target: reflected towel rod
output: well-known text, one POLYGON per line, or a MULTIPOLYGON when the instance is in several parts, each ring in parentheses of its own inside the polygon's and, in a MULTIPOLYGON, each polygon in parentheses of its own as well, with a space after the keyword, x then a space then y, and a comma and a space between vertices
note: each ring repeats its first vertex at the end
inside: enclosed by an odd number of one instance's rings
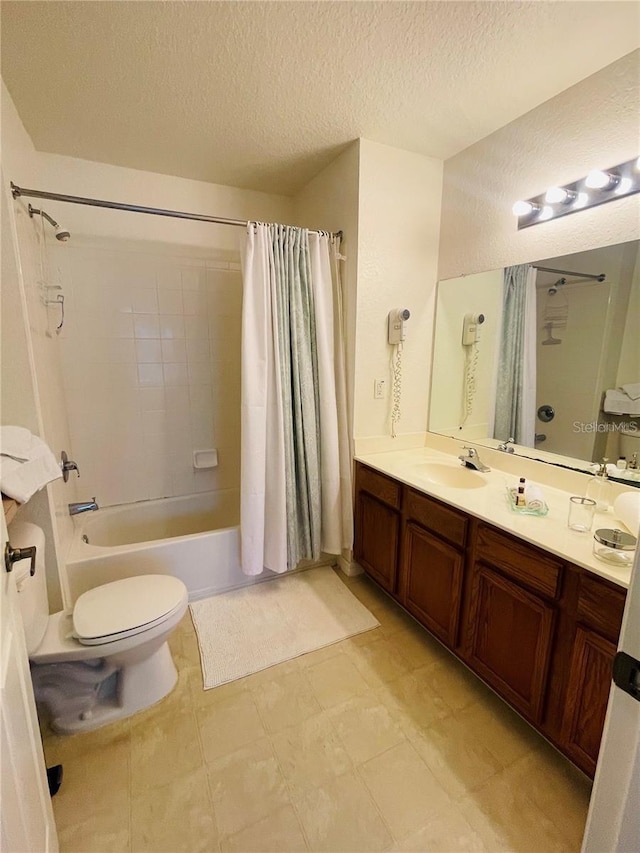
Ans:
POLYGON ((570 271, 540 266, 533 264, 533 268, 541 271, 553 273, 594 280, 601 282, 605 281, 606 277, 604 273, 597 275, 570 271))
MULTIPOLYGON (((249 221, 157 208, 110 201, 55 193, 19 187, 12 182, 10 183, 13 198, 23 197, 39 198, 62 202, 155 215, 227 225, 247 227, 249 221)), ((344 232, 339 231, 328 236, 335 236, 341 241, 344 232)), ((309 229, 311 233, 330 234, 328 232, 309 229)))

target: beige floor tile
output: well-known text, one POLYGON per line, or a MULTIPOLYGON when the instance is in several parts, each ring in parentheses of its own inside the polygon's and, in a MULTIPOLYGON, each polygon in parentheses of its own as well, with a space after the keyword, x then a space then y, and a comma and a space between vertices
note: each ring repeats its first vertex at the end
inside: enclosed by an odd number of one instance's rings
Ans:
POLYGON ((289 674, 296 673, 299 669, 298 658, 293 658, 251 674, 244 678, 245 688, 253 690, 259 690, 263 684, 268 683, 289 674))
POLYGON ((414 620, 401 608, 391 600, 388 599, 379 604, 373 604, 369 608, 380 623, 380 629, 387 638, 391 638, 399 632, 415 630, 416 624, 414 620))
POLYGON ((313 691, 321 706, 326 709, 345 701, 350 698, 365 692, 369 689, 367 684, 356 668, 354 664, 346 654, 339 654, 307 668, 307 674, 313 691))
POLYGON ((365 785, 356 773, 350 772, 336 779, 327 781, 306 793, 295 795, 294 804, 302 824, 311 849, 331 853, 370 853, 387 849, 391 844, 393 839, 381 817, 365 785))
POLYGON ((361 646, 369 644, 378 640, 385 639, 386 637, 380 626, 355 635, 343 641, 340 645, 344 648, 349 645, 361 646))
POLYGON ((222 839, 254 824, 278 809, 290 804, 287 788, 269 739, 266 737, 208 764, 209 779, 218 830, 222 839))
POLYGON ((167 784, 133 797, 131 802, 132 850, 137 853, 208 853, 217 849, 218 839, 205 768, 201 767, 189 775, 172 779, 167 784))
POLYGON ((453 656, 434 639, 417 625, 403 627, 389 636, 389 641, 400 653, 407 662, 411 670, 431 666, 444 661, 448 662, 453 656))
POLYGON ((570 764, 549 745, 542 742, 538 750, 530 753, 507 769, 505 776, 514 787, 522 791, 527 798, 551 820, 572 849, 579 849, 582 839, 590 800, 592 785, 591 781, 570 764))
POLYGON ((87 808, 78 808, 78 815, 82 815, 84 819, 72 824, 60 826, 56 817, 60 853, 127 853, 133 851, 130 842, 129 806, 124 814, 107 806, 98 807, 94 805, 87 808))
POLYGON ((343 642, 335 643, 302 655, 296 659, 299 668, 306 669, 334 657, 344 654, 343 642))
POLYGON ((458 799, 481 786, 502 769, 502 765, 486 748, 475 732, 468 731, 462 723, 453 715, 435 723, 426 730, 414 736, 409 733, 409 739, 451 798, 458 799))
POLYGON ((190 711, 186 713, 166 714, 157 718, 148 720, 133 729, 131 737, 131 782, 133 795, 144 793, 150 788, 166 785, 170 779, 188 775, 203 764, 203 758, 198 737, 198 730, 194 714, 190 711))
MULTIPOLYGON (((574 853, 556 827, 526 796, 522 787, 514 786, 506 770, 494 776, 485 784, 459 802, 460 809, 470 824, 480 836, 490 850, 507 850, 519 853, 574 853)), ((580 847, 572 848, 578 853, 580 847)))
POLYGON ((207 762, 212 761, 260 738, 266 734, 264 727, 257 710, 253 697, 248 690, 236 695, 207 706, 196 711, 204 755, 207 762))
POLYGON ((360 766, 358 771, 367 786, 383 817, 393 834, 396 840, 401 840, 424 825, 432 815, 449 805, 449 798, 425 763, 409 742, 405 741, 360 766))
POLYGON ((450 716, 453 712, 440 696, 428 688, 423 679, 419 676, 420 670, 416 670, 386 684, 377 690, 376 694, 380 701, 385 704, 406 734, 421 731, 428 728, 436 722, 450 716))
POLYGON ((334 778, 352 769, 352 763, 329 716, 330 712, 324 711, 298 725, 276 735, 272 738, 273 748, 290 791, 304 792, 317 786, 327 779, 334 778))
POLYGON ((304 835, 294 809, 289 805, 275 811, 253 825, 224 839, 221 846, 222 853, 299 853, 308 849, 304 835))
POLYGON ((126 732, 115 736, 109 741, 103 740, 99 746, 89 746, 97 740, 86 741, 88 747, 84 750, 75 738, 68 738, 68 744, 61 746, 53 763, 62 763, 64 775, 62 787, 52 801, 58 829, 80 823, 83 817, 91 816, 94 806, 108 803, 115 814, 128 825, 128 807, 130 791, 130 734, 126 732))
POLYGON ((374 642, 366 644, 358 644, 348 640, 343 644, 346 654, 350 657, 369 686, 378 687, 397 678, 403 674, 408 672, 410 668, 408 663, 396 647, 392 646, 385 637, 374 642))
POLYGON ((418 853, 418 851, 432 851, 438 853, 482 853, 486 848, 480 836, 470 825, 460 810, 458 804, 452 802, 443 809, 432 815, 421 828, 393 846, 394 853, 418 853))
POLYGON ((442 697, 445 703, 455 711, 459 711, 474 703, 485 699, 490 693, 489 689, 471 672, 450 654, 447 660, 442 661, 436 666, 423 668, 420 675, 427 689, 432 690, 442 697))
POLYGON ((191 703, 194 708, 203 708, 215 704, 244 692, 248 689, 247 684, 247 678, 240 679, 212 688, 205 690, 203 682, 203 675, 200 666, 191 668, 187 671, 189 688, 191 703))
POLYGON ((457 713, 458 720, 470 733, 475 735, 500 763, 503 767, 507 767, 533 750, 538 750, 544 742, 542 737, 514 711, 507 706, 500 698, 489 692, 481 700, 468 706, 457 713))
POLYGON ((329 710, 329 716, 349 756, 356 765, 368 760, 405 740, 404 733, 394 719, 386 706, 379 701, 375 693, 371 692, 351 699, 329 710))
POLYGON ((254 699, 261 718, 268 731, 273 734, 283 730, 288 727, 297 725, 322 710, 312 690, 304 671, 297 670, 272 681, 263 683, 260 689, 254 692, 254 699))

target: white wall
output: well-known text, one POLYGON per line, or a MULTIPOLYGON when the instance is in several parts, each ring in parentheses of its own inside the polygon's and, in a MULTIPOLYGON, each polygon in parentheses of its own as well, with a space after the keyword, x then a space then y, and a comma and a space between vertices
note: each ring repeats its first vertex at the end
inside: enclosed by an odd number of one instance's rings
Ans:
POLYGON ((483 438, 488 435, 489 418, 494 401, 493 377, 497 354, 502 308, 503 270, 497 270, 440 282, 438 287, 436 321, 434 341, 429 424, 429 430, 465 439, 483 438), (465 369, 465 360, 469 355, 468 348, 461 344, 464 315, 468 313, 484 313, 485 321, 480 328, 480 339, 477 344, 476 387, 471 411, 465 423, 461 428, 465 369))
POLYGON ((617 386, 627 383, 635 383, 640 382, 640 335, 638 331, 638 318, 640 318, 640 246, 639 244, 634 266, 628 307, 622 342, 616 382, 617 386))
POLYGON ((537 195, 551 185, 564 184, 582 177, 595 168, 605 168, 638 156, 640 100, 640 83, 637 70, 640 52, 636 51, 574 86, 445 162, 439 269, 439 278, 444 279, 471 273, 636 239, 640 236, 640 219, 637 195, 518 231, 510 208, 516 200, 537 195))
MULTIPOLYGON (((3 195, 2 210, 2 423, 24 426, 47 441, 56 455, 70 444, 61 387, 56 337, 50 333, 51 312, 42 303, 43 290, 39 283, 40 245, 35 221, 28 218, 25 203, 12 201, 8 183, 26 178, 38 179, 37 154, 3 83, 1 107, 2 191, 3 195)), ((62 562, 65 545, 72 531, 66 504, 75 498, 75 486, 58 480, 34 496, 19 512, 19 518, 38 524, 45 532, 47 579, 50 606, 53 612, 62 606, 58 569, 62 562)))
POLYGON ((361 139, 360 144, 357 308, 354 405, 354 432, 356 439, 390 435, 391 381, 390 366, 391 348, 387 342, 387 317, 390 309, 402 307, 411 310, 411 318, 406 325, 406 340, 403 351, 402 396, 402 417, 398 425, 398 434, 422 433, 426 430, 436 280, 442 181, 442 161, 361 139), (375 378, 385 378, 387 385, 386 399, 374 400, 373 391, 375 378))

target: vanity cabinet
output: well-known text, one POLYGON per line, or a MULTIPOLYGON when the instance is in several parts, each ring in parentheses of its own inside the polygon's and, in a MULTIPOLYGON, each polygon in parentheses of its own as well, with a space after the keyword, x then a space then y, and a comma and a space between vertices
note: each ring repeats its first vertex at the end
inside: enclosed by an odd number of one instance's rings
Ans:
POLYGON ((447 646, 453 649, 457 643, 461 609, 464 568, 464 549, 466 542, 468 523, 467 517, 412 489, 406 488, 404 493, 403 512, 404 527, 401 563, 402 595, 406 609, 447 646))
POLYGON ((356 472, 356 500, 354 554, 357 560, 367 573, 387 592, 394 594, 397 588, 398 570, 398 552, 400 537, 400 518, 401 484, 371 469, 359 465, 356 472))
POLYGON ((611 682, 611 674, 626 596, 624 589, 376 471, 358 462, 356 468, 356 527, 355 556, 366 572, 413 616, 586 773, 594 775, 611 682))

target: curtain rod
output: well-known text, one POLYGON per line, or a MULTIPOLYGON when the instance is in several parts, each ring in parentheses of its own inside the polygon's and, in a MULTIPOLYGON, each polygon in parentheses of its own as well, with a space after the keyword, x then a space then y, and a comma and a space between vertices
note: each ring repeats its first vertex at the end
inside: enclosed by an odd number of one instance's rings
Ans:
POLYGON ((605 273, 596 275, 592 274, 572 272, 565 270, 544 267, 536 265, 532 265, 534 269, 541 271, 553 273, 594 280, 601 282, 605 281, 606 277, 605 273))
MULTIPOLYGON (((11 182, 11 190, 13 198, 24 197, 38 198, 90 206, 183 219, 235 226, 247 226, 249 221, 165 209, 155 208, 97 199, 60 194, 20 187, 11 182)), ((331 234, 341 240, 343 235, 342 230, 331 234)), ((320 231, 309 229, 313 233, 329 233, 320 231)))

